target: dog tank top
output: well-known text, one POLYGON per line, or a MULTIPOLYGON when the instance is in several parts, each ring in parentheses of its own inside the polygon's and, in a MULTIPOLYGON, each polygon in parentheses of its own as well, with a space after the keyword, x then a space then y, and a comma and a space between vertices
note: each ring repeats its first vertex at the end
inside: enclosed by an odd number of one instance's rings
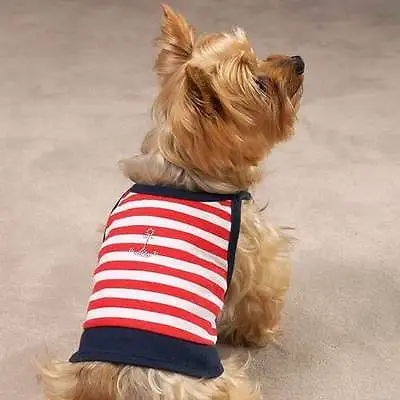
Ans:
POLYGON ((197 377, 210 378, 219 376, 223 370, 215 345, 217 340, 216 322, 224 304, 224 298, 232 275, 236 248, 240 226, 240 212, 242 200, 251 198, 247 192, 225 195, 185 191, 167 187, 141 185, 136 184, 122 196, 111 212, 107 222, 102 245, 99 252, 97 266, 94 273, 94 284, 89 303, 79 350, 71 358, 71 362, 100 361, 161 369, 197 377))

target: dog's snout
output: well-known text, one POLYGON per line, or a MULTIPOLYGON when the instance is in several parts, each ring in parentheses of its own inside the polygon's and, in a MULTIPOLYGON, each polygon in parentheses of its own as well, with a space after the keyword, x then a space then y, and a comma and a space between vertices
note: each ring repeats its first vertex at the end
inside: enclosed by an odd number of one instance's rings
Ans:
POLYGON ((296 55, 297 56, 292 56, 291 59, 295 67, 295 70, 298 75, 302 75, 304 72, 305 68, 305 64, 303 60, 300 56, 296 55))

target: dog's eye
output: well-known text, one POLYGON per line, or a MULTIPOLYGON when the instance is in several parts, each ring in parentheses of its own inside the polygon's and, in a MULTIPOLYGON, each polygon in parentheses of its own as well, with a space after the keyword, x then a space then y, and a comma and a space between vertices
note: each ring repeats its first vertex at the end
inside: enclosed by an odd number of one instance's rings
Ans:
POLYGON ((267 78, 263 76, 260 76, 255 78, 255 81, 257 85, 260 89, 261 91, 266 92, 267 88, 267 78))

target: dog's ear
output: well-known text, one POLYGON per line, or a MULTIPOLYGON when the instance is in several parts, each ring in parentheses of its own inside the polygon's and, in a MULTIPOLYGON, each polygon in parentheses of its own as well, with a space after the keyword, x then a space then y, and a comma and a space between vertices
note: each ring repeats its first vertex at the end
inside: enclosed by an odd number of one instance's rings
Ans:
POLYGON ((155 63, 155 70, 162 81, 166 80, 173 73, 183 64, 188 60, 192 52, 195 34, 193 28, 189 25, 182 16, 176 13, 167 5, 162 5, 163 13, 161 28, 161 35, 157 38, 156 43, 160 50, 155 63))
POLYGON ((211 116, 222 115, 222 105, 212 85, 210 78, 205 71, 199 67, 188 64, 185 70, 187 81, 187 86, 189 94, 187 98, 194 102, 197 109, 201 111, 205 115, 211 116))
POLYGON ((215 83, 215 88, 224 107, 235 120, 237 124, 245 126, 250 126, 255 124, 254 117, 259 113, 256 111, 263 109, 263 99, 259 94, 260 89, 257 85, 254 75, 254 68, 252 62, 246 54, 243 52, 227 58, 220 63, 218 69, 218 74, 219 78, 215 83))

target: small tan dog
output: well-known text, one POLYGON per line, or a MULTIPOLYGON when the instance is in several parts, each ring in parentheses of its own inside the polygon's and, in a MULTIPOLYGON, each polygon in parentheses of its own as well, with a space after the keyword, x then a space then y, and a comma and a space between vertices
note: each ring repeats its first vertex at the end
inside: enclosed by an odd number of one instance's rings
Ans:
POLYGON ((164 13, 155 70, 160 80, 161 88, 153 108, 155 127, 145 138, 140 154, 121 163, 126 175, 137 184, 122 196, 109 218, 95 276, 95 288, 90 302, 80 349, 68 362, 53 361, 41 367, 41 381, 47 400, 134 400, 145 399, 180 400, 259 399, 261 394, 249 381, 244 370, 231 359, 221 364, 215 349, 216 331, 221 341, 238 346, 264 346, 277 332, 283 300, 289 284, 288 240, 281 231, 262 224, 259 210, 246 192, 260 180, 260 163, 275 144, 291 137, 302 90, 304 65, 300 57, 272 56, 264 60, 257 59, 243 31, 205 35, 197 38, 192 27, 169 7, 163 6, 164 13), (185 226, 179 216, 187 210, 186 218, 193 223, 192 231, 179 232, 170 227, 185 226), (118 228, 127 237, 143 237, 128 244, 117 235, 118 228), (126 260, 137 260, 128 266, 112 256, 123 253, 126 260), (168 188, 162 194, 148 191, 151 187, 168 188), (159 214, 173 222, 162 227, 159 214), (156 245, 160 239, 170 242, 169 248, 156 245), (240 218, 237 226, 231 220, 235 212, 240 218), (194 271, 191 277, 186 265, 191 265, 194 271), (153 319, 155 307, 158 307, 158 319, 153 319), (226 243, 227 249, 218 248, 218 243, 226 243), (150 228, 139 225, 140 217, 150 228), (224 242, 225 226, 230 232, 224 242), (120 223, 131 218, 131 225, 120 223), (161 270, 164 281, 157 281, 161 270), (210 220, 201 219, 207 212, 210 220), (190 245, 191 254, 183 250, 190 245), (147 208, 139 208, 144 200, 147 208), (154 298, 145 296, 153 292, 154 298))

